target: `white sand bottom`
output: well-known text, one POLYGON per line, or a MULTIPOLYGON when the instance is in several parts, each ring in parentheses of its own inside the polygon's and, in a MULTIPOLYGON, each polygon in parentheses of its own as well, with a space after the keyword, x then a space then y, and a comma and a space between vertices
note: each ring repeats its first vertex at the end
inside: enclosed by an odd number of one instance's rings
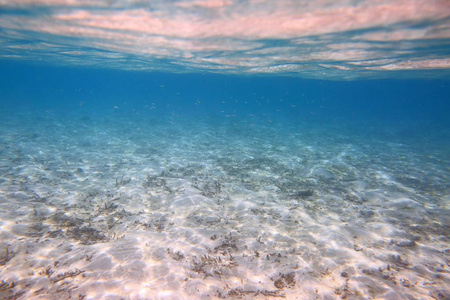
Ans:
POLYGON ((412 144, 364 135, 365 141, 356 133, 305 128, 280 129, 273 124, 263 125, 230 122, 218 125, 177 123, 146 127, 141 124, 76 124, 45 120, 36 128, 23 128, 6 124, 2 127, 0 171, 0 299, 210 299, 217 298, 258 299, 450 299, 449 248, 450 207, 448 155, 439 148, 423 149, 412 144))

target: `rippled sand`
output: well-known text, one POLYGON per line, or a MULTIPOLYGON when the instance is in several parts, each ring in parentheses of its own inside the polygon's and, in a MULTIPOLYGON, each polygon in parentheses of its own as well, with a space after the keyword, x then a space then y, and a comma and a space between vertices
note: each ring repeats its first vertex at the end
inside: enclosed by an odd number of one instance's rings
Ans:
POLYGON ((158 120, 78 117, 60 119, 48 114, 8 117, 0 126, 0 266, 0 298, 47 299, 208 299, 216 298, 257 299, 285 298, 292 299, 450 299, 449 248, 449 152, 441 140, 405 138, 403 134, 366 129, 358 132, 347 129, 304 125, 290 125, 229 118, 191 122, 176 118, 158 120))

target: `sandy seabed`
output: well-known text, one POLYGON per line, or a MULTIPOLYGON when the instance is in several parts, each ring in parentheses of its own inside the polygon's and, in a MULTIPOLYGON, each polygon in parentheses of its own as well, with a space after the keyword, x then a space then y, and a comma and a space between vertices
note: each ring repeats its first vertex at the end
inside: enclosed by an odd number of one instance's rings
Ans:
POLYGON ((419 139, 396 140, 395 136, 372 131, 358 132, 340 128, 281 124, 224 118, 222 122, 182 120, 175 118, 157 119, 83 116, 65 118, 47 113, 40 114, 19 114, 4 117, 0 130, 0 299, 339 299, 450 299, 450 209, 449 146, 439 139, 425 143, 419 139))

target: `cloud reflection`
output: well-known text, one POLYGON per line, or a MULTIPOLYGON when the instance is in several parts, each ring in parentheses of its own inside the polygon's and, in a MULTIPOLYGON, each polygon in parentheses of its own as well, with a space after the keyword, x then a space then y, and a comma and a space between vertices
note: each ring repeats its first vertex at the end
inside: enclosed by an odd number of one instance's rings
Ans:
POLYGON ((215 72, 240 73, 292 73, 308 77, 335 77, 338 70, 340 77, 356 77, 367 75, 367 71, 438 69, 450 69, 448 64, 450 29, 450 2, 445 0, 411 0, 313 1, 211 0, 157 1, 119 1, 107 7, 103 1, 75 0, 46 0, 22 1, 0 1, 0 7, 3 11, 0 21, 0 42, 4 45, 0 53, 0 57, 42 60, 59 63, 76 63, 81 60, 85 64, 106 61, 110 67, 118 68, 188 72, 206 70, 215 72), (321 69, 320 75, 301 70, 321 69), (111 60, 111 53, 118 55, 124 60, 111 60), (359 74, 354 71, 364 71, 359 74))

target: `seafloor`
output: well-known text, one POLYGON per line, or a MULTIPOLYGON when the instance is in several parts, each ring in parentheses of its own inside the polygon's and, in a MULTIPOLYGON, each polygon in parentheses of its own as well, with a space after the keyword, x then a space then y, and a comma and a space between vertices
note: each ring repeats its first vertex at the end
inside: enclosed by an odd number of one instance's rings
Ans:
POLYGON ((221 118, 150 117, 115 113, 100 115, 66 115, 48 111, 36 112, 4 112, 0 128, 0 299, 266 299, 450 299, 450 251, 449 247, 450 221, 450 150, 447 133, 430 130, 422 134, 406 127, 396 130, 374 126, 356 127, 341 125, 273 122, 228 116, 221 118))

